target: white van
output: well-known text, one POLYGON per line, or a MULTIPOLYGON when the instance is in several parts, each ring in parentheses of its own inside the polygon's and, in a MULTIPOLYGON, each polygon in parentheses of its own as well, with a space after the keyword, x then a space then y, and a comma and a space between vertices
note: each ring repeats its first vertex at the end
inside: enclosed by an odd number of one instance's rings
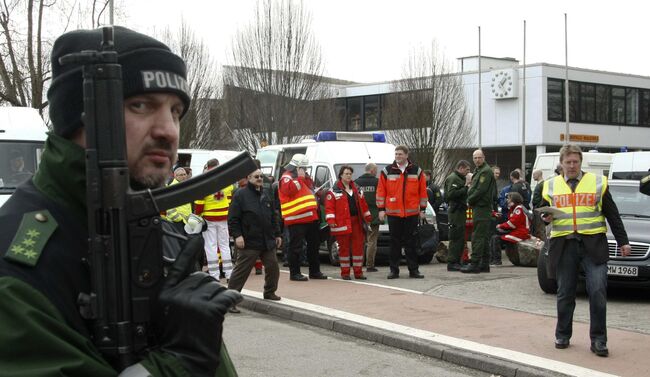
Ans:
POLYGON ((650 168, 650 151, 640 151, 638 152, 628 152, 616 153, 613 155, 612 162, 608 178, 610 179, 639 180, 647 175, 650 168))
POLYGON ((197 176, 203 172, 203 168, 208 160, 215 158, 222 164, 238 155, 241 152, 228 150, 211 150, 189 149, 180 149, 177 151, 178 159, 177 167, 190 167, 192 170, 192 175, 197 176))
POLYGON ((36 171, 40 162, 48 129, 37 111, 33 108, 17 107, 0 107, 0 206, 5 203, 19 184, 29 179, 36 171))
MULTIPOLYGON (((596 152, 583 152, 582 170, 584 171, 606 176, 609 174, 613 154, 596 152)), ((551 152, 537 155, 533 168, 533 172, 538 169, 542 170, 544 180, 555 176, 555 169, 560 162, 559 157, 559 152, 551 152)), ((534 191, 536 184, 534 180, 531 184, 531 192, 534 191)))

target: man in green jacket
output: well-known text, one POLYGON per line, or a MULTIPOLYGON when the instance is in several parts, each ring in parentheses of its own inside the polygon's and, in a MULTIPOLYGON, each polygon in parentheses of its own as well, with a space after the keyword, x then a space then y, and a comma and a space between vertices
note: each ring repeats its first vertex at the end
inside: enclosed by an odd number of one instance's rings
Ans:
MULTIPOLYGON (((80 312, 77 298, 91 291, 91 271, 88 261, 88 225, 86 209, 85 128, 82 122, 83 99, 81 66, 73 64, 61 66, 59 57, 85 50, 99 50, 102 37, 102 30, 75 30, 58 38, 52 47, 52 81, 48 92, 49 112, 53 129, 46 141, 39 168, 33 179, 20 186, 0 210, 0 303, 0 373, 9 376, 194 376, 208 377, 237 375, 221 340, 223 316, 241 297, 237 292, 228 290, 204 273, 190 270, 203 248, 202 237, 190 238, 177 256, 162 285, 156 308, 151 308, 152 325, 147 348, 135 355, 132 366, 118 367, 114 357, 97 348, 92 338, 95 323, 80 312)), ((117 25, 114 29, 115 46, 122 69, 127 160, 132 186, 137 189, 162 187, 173 164, 178 145, 180 120, 190 105, 185 63, 164 44, 152 38, 117 25)))
POLYGON ((372 218, 369 229, 366 235, 366 262, 367 272, 378 272, 377 268, 375 266, 375 260, 377 249, 377 243, 379 232, 379 228, 380 222, 378 218, 378 209, 376 203, 376 190, 378 182, 377 173, 377 164, 370 162, 365 165, 365 173, 358 178, 354 183, 363 191, 365 200, 371 213, 372 218))
POLYGON ((473 152, 473 160, 476 168, 472 178, 471 186, 468 191, 468 204, 473 208, 473 218, 474 230, 472 240, 472 244, 471 263, 462 267, 461 272, 466 273, 490 272, 489 264, 490 256, 489 242, 492 226, 493 213, 495 206, 497 195, 496 181, 492 170, 489 165, 485 162, 485 156, 482 150, 479 149, 473 152))
POLYGON ((447 271, 461 271, 460 259, 465 243, 465 230, 468 189, 471 183, 470 163, 465 160, 460 160, 456 165, 455 170, 446 179, 444 184, 445 192, 445 199, 448 204, 449 244, 449 250, 447 262, 447 271))

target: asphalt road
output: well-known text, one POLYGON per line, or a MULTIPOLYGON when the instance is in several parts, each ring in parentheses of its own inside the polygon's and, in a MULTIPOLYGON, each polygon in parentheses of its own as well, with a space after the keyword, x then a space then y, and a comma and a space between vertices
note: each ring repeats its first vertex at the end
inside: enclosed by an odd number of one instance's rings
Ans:
POLYGON ((490 376, 487 373, 463 367, 436 359, 426 357, 405 351, 295 322, 253 312, 242 309, 242 314, 227 314, 224 329, 224 338, 231 356, 240 376, 346 376, 407 376, 411 377, 426 376, 443 376, 450 377, 473 376, 490 376))
MULTIPOLYGON (((492 268, 490 273, 468 274, 446 271, 446 264, 440 264, 435 261, 430 264, 420 266, 420 272, 425 275, 425 279, 409 279, 406 265, 401 265, 401 279, 386 280, 389 270, 387 266, 378 266, 379 272, 365 273, 368 278, 366 282, 415 290, 430 295, 505 308, 556 317, 556 302, 555 295, 545 294, 538 286, 536 268, 512 266, 504 255, 503 266, 492 268)), ((650 335, 650 318, 647 314, 650 303, 650 290, 610 288, 608 294, 608 308, 607 317, 608 327, 636 331, 650 335)), ((583 291, 578 297, 574 319, 583 322, 589 322, 588 299, 583 291)), ((321 267, 322 271, 331 277, 340 278, 340 268, 329 265, 323 255, 321 267)), ((288 279, 288 274, 281 274, 281 279, 288 279)), ((303 272, 307 273, 307 268, 303 267, 303 272)), ((288 270, 282 266, 280 270, 288 270)))

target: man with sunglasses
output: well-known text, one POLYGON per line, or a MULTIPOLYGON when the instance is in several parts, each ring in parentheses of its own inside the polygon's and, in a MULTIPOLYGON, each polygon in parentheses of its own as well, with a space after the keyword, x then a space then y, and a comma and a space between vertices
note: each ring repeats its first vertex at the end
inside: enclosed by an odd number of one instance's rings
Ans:
MULTIPOLYGON (((259 257, 264 265, 265 277, 264 291, 263 295, 265 299, 274 300, 281 300, 275 293, 278 287, 279 273, 279 268, 276 256, 276 249, 282 246, 282 238, 274 208, 270 197, 271 193, 263 189, 263 175, 259 169, 248 175, 248 184, 235 192, 228 214, 228 222, 229 232, 233 239, 238 250, 236 263, 228 284, 229 288, 239 291, 243 288, 251 271, 259 257)), ((239 312, 237 308, 232 308, 231 312, 239 312)))

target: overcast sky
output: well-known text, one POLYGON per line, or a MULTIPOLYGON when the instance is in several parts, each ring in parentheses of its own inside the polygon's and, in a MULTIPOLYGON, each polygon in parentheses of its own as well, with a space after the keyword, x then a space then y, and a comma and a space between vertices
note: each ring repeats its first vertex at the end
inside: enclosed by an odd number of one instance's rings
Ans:
MULTIPOLYGON (((564 13, 568 13, 569 66, 650 76, 648 20, 650 5, 642 0, 595 1, 575 0, 516 1, 456 0, 435 1, 414 0, 304 0, 304 6, 312 13, 314 34, 321 45, 327 76, 359 82, 376 82, 400 78, 404 61, 412 49, 435 40, 447 59, 455 65, 457 57, 478 55, 478 26, 481 26, 482 56, 513 57, 523 63, 523 21, 527 20, 527 64, 544 62, 564 65, 565 57, 564 34, 564 13)), ((226 64, 225 53, 234 33, 249 22, 252 17, 256 2, 252 0, 211 1, 187 0, 133 0, 124 2, 127 18, 126 25, 148 33, 154 28, 177 25, 183 16, 210 47, 212 54, 220 64, 226 64)))

